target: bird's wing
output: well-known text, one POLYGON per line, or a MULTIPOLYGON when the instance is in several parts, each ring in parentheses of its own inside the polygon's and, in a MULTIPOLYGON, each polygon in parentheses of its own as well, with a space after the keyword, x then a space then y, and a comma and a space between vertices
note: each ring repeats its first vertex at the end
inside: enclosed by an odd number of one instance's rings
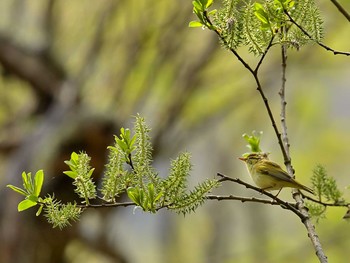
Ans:
POLYGON ((294 180, 290 177, 288 173, 283 170, 279 165, 273 162, 266 160, 264 160, 264 162, 260 164, 257 168, 257 171, 263 174, 269 175, 273 177, 277 180, 287 181, 292 182, 294 182, 294 180))

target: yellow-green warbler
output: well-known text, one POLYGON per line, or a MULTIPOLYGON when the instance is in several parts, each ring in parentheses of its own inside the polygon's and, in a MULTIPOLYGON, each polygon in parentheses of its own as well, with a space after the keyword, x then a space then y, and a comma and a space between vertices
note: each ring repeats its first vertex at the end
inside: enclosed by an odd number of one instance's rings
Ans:
POLYGON ((256 185, 264 190, 280 190, 285 187, 289 187, 304 190, 312 194, 314 194, 311 189, 301 184, 294 179, 277 164, 273 162, 268 159, 268 154, 264 153, 252 153, 244 157, 240 157, 239 159, 245 162, 247 167, 248 171, 256 185))

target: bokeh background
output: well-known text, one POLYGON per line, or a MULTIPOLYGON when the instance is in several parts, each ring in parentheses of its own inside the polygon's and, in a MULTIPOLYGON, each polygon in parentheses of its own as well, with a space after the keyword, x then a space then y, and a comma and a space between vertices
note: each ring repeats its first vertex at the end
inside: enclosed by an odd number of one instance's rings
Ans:
MULTIPOLYGON (((57 197, 65 201, 74 199, 72 184, 62 173, 66 168, 63 161, 69 159, 71 151, 86 151, 92 158, 92 165, 96 167, 95 178, 99 182, 106 160, 107 146, 113 143, 113 134, 119 134, 120 127, 132 127, 133 115, 140 113, 152 129, 151 135, 154 148, 154 165, 162 176, 167 174, 170 160, 183 150, 191 152, 194 166, 190 181, 192 186, 206 178, 212 178, 219 172, 251 182, 243 164, 236 158, 248 150, 241 134, 254 130, 263 131, 262 146, 265 151, 269 151, 273 160, 282 163, 282 157, 270 123, 252 78, 235 57, 221 47, 215 35, 207 30, 187 28, 189 21, 195 20, 190 0, 171 1, 109 0, 90 1, 76 0, 0 0, 0 258, 0 262, 23 263, 31 262, 104 263, 114 262, 133 263, 188 262, 192 263, 277 262, 318 262, 303 225, 292 213, 275 207, 231 201, 208 201, 194 213, 185 217, 163 210, 153 216, 131 208, 91 210, 84 213, 80 222, 63 230, 52 229, 43 216, 35 217, 35 209, 18 213, 16 208, 21 196, 6 188, 6 184, 21 185, 21 173, 44 169, 46 177, 43 193, 54 193, 57 197)), ((289 51, 287 74, 287 118, 292 160, 298 180, 307 185, 315 164, 324 164, 330 175, 335 177, 348 200, 350 141, 350 62, 348 57, 335 56, 313 44, 298 51, 289 51)), ((317 231, 330 262, 346 262, 350 255, 350 224, 342 219, 346 209, 334 208, 327 211, 327 219, 317 223, 317 231)), ((325 43, 336 49, 349 50, 350 24, 328 0, 317 0, 325 19, 325 43)), ((277 121, 279 117, 280 51, 276 46, 267 57, 261 69, 261 79, 277 121)), ((215 190, 214 194, 233 194, 251 197, 257 195, 238 185, 228 183, 215 190)), ((243 47, 240 51, 252 65, 256 61, 243 47)), ((290 191, 283 190, 280 197, 292 201, 290 191)), ((350 1, 339 1, 349 12, 350 1)))

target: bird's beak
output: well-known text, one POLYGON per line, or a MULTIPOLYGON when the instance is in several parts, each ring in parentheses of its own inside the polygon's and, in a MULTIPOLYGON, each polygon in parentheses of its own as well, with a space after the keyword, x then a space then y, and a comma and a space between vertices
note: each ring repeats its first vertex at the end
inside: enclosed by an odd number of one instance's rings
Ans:
POLYGON ((248 158, 240 157, 237 159, 241 159, 240 160, 245 162, 247 159, 248 158))

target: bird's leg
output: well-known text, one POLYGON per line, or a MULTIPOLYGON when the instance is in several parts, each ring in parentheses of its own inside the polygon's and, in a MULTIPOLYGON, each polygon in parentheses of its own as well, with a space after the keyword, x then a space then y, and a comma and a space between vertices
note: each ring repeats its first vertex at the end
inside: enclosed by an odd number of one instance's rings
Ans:
MULTIPOLYGON (((270 191, 268 190, 272 188, 275 186, 269 186, 271 187, 260 188, 265 191, 270 191)), ((280 188, 276 195, 273 197, 277 198, 277 197, 281 191, 283 189, 281 188, 280 188)))
POLYGON ((281 191, 282 189, 281 187, 275 196, 276 199, 277 197, 281 191))

